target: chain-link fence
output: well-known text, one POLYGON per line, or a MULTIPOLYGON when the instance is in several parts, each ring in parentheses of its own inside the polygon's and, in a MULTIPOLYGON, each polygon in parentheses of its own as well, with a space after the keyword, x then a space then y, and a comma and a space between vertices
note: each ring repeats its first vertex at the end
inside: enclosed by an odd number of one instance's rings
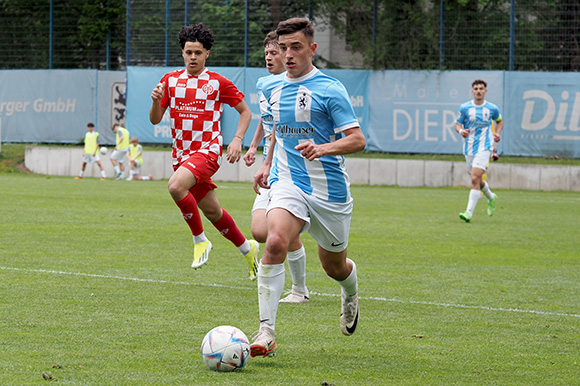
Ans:
POLYGON ((445 69, 486 70, 577 71, 580 67, 580 3, 574 0, 520 0, 457 0, 453 1, 433 0, 414 1, 370 0, 353 2, 349 0, 297 0, 290 2, 278 0, 132 0, 0 0, 0 69, 85 68, 124 70, 127 65, 180 66, 182 61, 176 35, 184 24, 202 22, 209 26, 217 37, 208 66, 263 66, 262 42, 266 33, 275 28, 279 21, 291 17, 311 17, 317 28, 316 39, 320 46, 315 61, 321 67, 375 69, 417 69, 422 70, 445 69))

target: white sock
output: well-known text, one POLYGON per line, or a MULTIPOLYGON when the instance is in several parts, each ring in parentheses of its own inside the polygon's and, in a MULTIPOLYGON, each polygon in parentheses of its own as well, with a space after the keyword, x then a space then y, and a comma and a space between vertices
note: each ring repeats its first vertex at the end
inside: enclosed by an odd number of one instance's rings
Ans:
POLYGON ((83 177, 84 173, 84 172, 82 169, 79 174, 79 177, 83 177))
POLYGON ((199 235, 194 235, 193 238, 194 244, 200 243, 206 241, 207 241, 207 239, 204 232, 203 232, 199 235))
POLYGON ((140 178, 142 179, 140 180, 150 180, 150 177, 148 176, 144 176, 140 178))
POLYGON ((258 269, 257 281, 258 289, 259 310, 260 318, 260 327, 267 327, 275 331, 275 326, 277 310, 280 298, 283 292, 285 279, 285 269, 284 264, 264 265, 260 262, 258 269))
POLYGON ((288 251, 287 256, 288 266, 292 279, 292 289, 301 293, 306 293, 305 278, 306 274, 305 270, 306 266, 306 256, 304 246, 301 247, 301 248, 295 251, 288 251))
POLYGON ((493 198, 493 194, 487 182, 484 182, 485 184, 483 188, 481 190, 484 195, 485 195, 488 200, 492 200, 493 198))
POLYGON ((248 240, 246 239, 244 243, 238 247, 239 251, 245 256, 246 255, 250 252, 251 248, 251 246, 248 240))
POLYGON ((347 261, 350 261, 352 264, 352 270, 349 276, 345 280, 341 281, 337 281, 345 291, 346 295, 350 297, 356 295, 358 292, 358 282, 356 268, 356 264, 351 260, 347 257, 347 261))
POLYGON ((117 165, 118 166, 114 166, 115 173, 117 174, 121 173, 120 167, 117 165))
POLYGON ((101 174, 102 178, 106 178, 106 173, 104 169, 102 171, 101 169, 101 174))
POLYGON ((481 194, 480 190, 472 189, 470 191, 468 204, 467 207, 467 212, 469 212, 472 216, 473 214, 476 206, 481 194))

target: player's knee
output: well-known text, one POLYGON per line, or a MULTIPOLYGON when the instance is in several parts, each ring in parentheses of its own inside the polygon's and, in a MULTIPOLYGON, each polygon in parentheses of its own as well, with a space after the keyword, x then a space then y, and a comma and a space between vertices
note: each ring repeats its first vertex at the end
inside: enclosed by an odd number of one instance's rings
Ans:
POLYGON ((264 243, 266 242, 267 234, 267 227, 262 224, 258 224, 252 223, 251 228, 251 232, 254 239, 260 243, 264 243))
POLYGON ((182 199, 186 196, 188 191, 180 182, 180 181, 174 179, 170 179, 168 183, 168 190, 174 201, 178 201, 182 199))
POLYGON ((199 206, 202 211, 204 215, 209 221, 213 223, 217 222, 222 219, 223 214, 222 210, 220 206, 199 206))
POLYGON ((287 252, 288 248, 288 240, 282 235, 278 233, 270 233, 268 236, 268 240, 266 244, 266 248, 271 255, 280 256, 285 256, 287 252))

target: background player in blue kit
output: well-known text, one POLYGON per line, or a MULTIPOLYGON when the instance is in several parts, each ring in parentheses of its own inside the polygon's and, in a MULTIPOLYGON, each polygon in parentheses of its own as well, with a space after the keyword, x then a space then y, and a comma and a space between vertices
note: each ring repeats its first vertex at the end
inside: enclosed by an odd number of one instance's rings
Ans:
POLYGON ((284 287, 284 263, 290 242, 302 232, 308 231, 318 244, 319 258, 326 273, 340 284, 342 295, 342 310, 340 325, 343 334, 350 335, 355 332, 359 319, 358 286, 355 262, 347 258, 348 237, 353 204, 343 155, 363 150, 366 143, 346 90, 340 82, 320 72, 311 62, 318 46, 314 41, 314 28, 307 18, 293 18, 280 23, 276 31, 285 67, 287 71, 281 84, 275 80, 264 83, 262 90, 269 104, 274 123, 274 135, 268 156, 254 178, 254 187, 270 187, 267 211, 268 234, 264 254, 258 269, 258 290, 260 327, 251 345, 251 356, 273 356, 276 349, 274 334, 278 303, 284 287))
POLYGON ((466 222, 470 222, 482 192, 488 200, 487 212, 490 217, 494 214, 497 197, 491 190, 488 184, 482 177, 486 171, 493 149, 493 141, 499 142, 501 133, 503 129, 503 121, 499 110, 496 105, 485 100, 485 96, 487 92, 487 83, 479 79, 472 83, 473 100, 461 104, 455 126, 456 131, 464 138, 463 151, 466 160, 468 171, 471 177, 471 188, 466 211, 459 214, 460 218, 466 222), (495 120, 495 133, 492 129, 492 124, 495 120))
MULTIPOLYGON (((273 31, 266 36, 264 43, 264 48, 266 67, 271 74, 258 79, 256 86, 260 100, 260 107, 261 117, 252 141, 247 152, 243 157, 247 166, 254 165, 256 150, 264 138, 263 156, 266 156, 270 147, 273 124, 267 101, 262 93, 262 85, 276 75, 283 73, 285 69, 280 52, 277 34, 273 31)), ((305 284, 306 276, 306 252, 299 236, 290 242, 287 258, 289 270, 292 278, 292 287, 288 295, 279 301, 285 303, 301 303, 308 302, 310 295, 305 284)), ((267 230, 266 211, 268 200, 268 189, 260 188, 253 205, 251 231, 254 238, 259 242, 264 243, 267 237, 267 230)), ((278 76, 280 82, 284 79, 278 76)))

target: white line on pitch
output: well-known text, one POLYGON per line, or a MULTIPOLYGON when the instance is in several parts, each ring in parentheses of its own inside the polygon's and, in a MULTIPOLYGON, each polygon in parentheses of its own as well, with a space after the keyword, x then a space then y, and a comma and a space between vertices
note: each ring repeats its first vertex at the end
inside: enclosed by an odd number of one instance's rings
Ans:
MULTIPOLYGON (((11 267, 0 267, 0 270, 7 270, 29 272, 77 276, 124 280, 139 282, 169 284, 195 286, 215 287, 231 289, 251 290, 255 290, 255 287, 242 287, 216 284, 196 283, 155 279, 148 279, 111 275, 96 274, 37 269, 27 269, 11 267)), ((452 308, 473 309, 479 310, 522 313, 550 316, 558 316, 580 318, 580 314, 574 314, 559 312, 548 312, 533 310, 513 308, 504 308, 446 303, 422 301, 406 300, 393 298, 375 297, 361 297, 358 299, 367 300, 372 300, 405 304, 413 304, 435 306, 452 308)), ((336 297, 341 296, 338 294, 328 294, 313 292, 309 292, 314 295, 330 297, 336 297)))

